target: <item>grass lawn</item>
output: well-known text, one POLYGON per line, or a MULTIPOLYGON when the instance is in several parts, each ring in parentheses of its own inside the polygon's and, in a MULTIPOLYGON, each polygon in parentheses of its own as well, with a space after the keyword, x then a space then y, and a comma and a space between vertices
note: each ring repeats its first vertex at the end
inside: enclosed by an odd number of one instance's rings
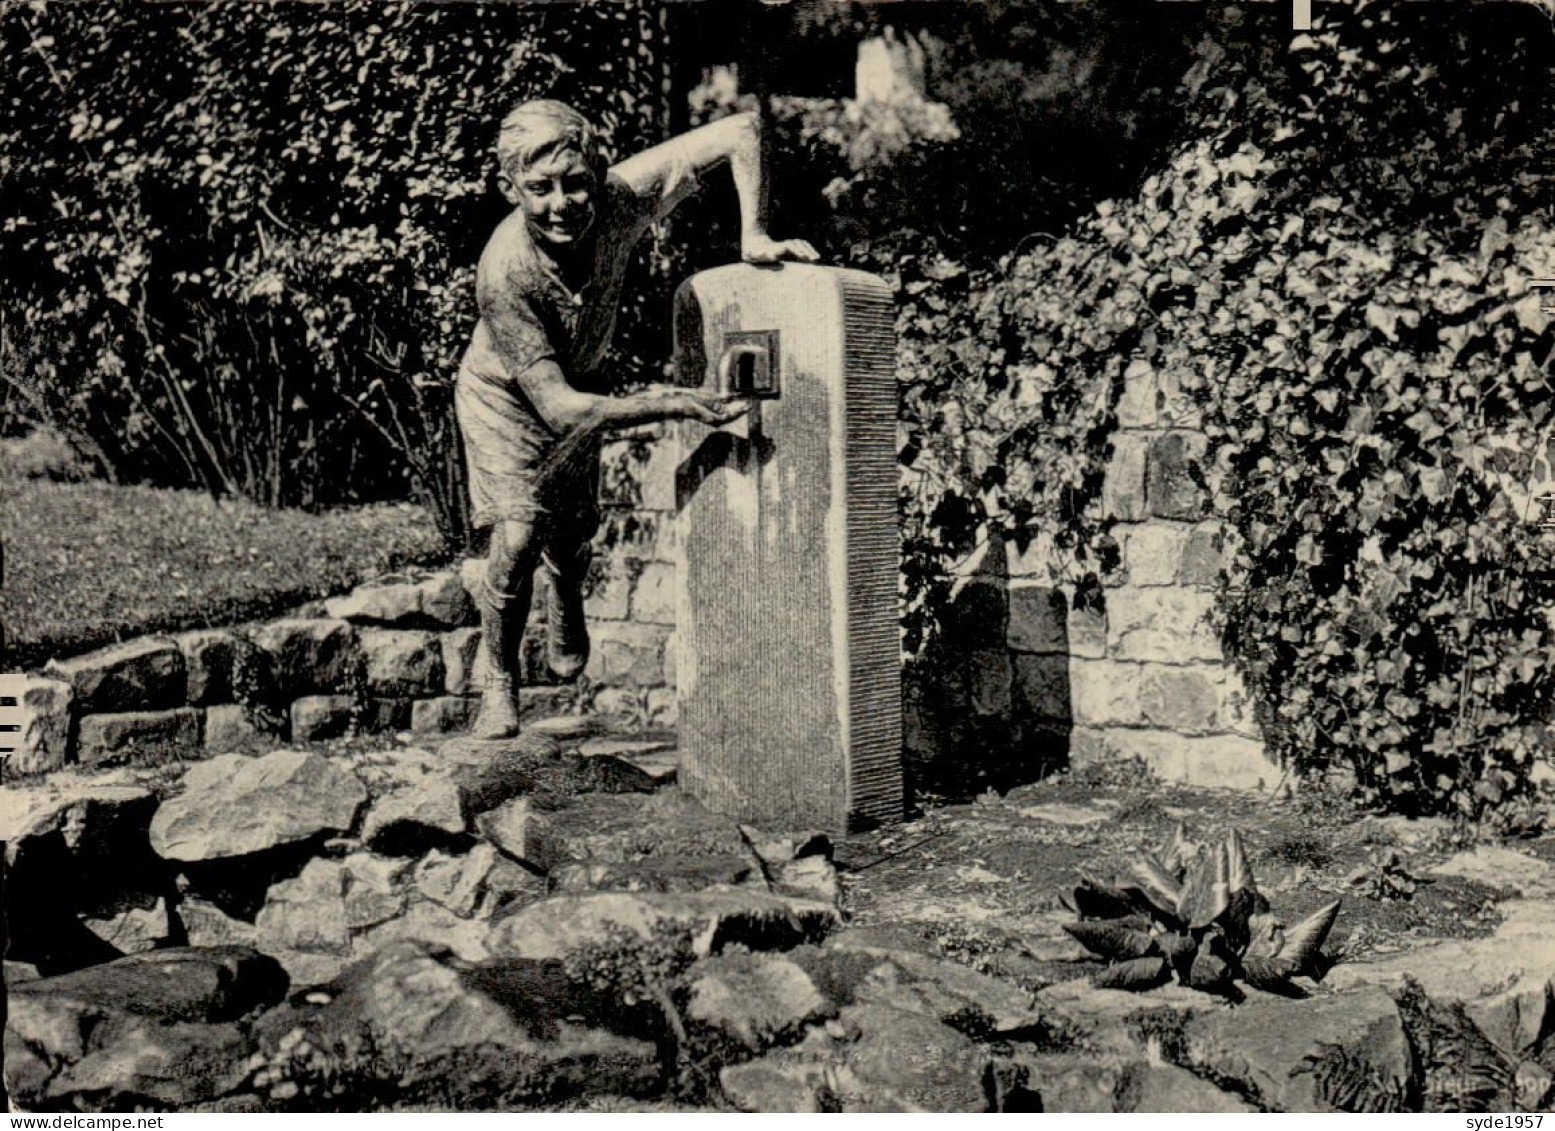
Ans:
POLYGON ((404 566, 435 563, 447 557, 433 522, 424 509, 406 504, 387 504, 321 513, 268 509, 240 501, 216 501, 201 493, 99 483, 64 483, 11 475, 0 478, 0 522, 4 535, 4 571, 0 615, 5 630, 4 669, 15 671, 38 667, 47 657, 79 652, 142 633, 235 623, 346 589, 356 583, 404 566))

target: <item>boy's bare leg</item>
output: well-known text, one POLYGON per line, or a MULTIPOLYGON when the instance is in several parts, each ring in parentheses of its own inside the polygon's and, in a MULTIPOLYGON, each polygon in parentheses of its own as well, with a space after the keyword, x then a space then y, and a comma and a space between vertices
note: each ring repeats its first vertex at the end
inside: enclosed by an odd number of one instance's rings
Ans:
POLYGON ((517 694, 519 683, 521 642, 530 609, 534 572, 539 560, 539 542, 530 523, 503 520, 492 529, 490 553, 477 600, 487 661, 479 712, 471 733, 475 738, 512 738, 519 730, 517 694))
POLYGON ((589 659, 590 645, 584 607, 584 588, 592 559, 592 548, 586 535, 580 543, 578 530, 567 536, 559 536, 550 540, 542 557, 551 586, 551 598, 548 605, 547 663, 552 672, 563 680, 574 680, 583 672, 589 659))

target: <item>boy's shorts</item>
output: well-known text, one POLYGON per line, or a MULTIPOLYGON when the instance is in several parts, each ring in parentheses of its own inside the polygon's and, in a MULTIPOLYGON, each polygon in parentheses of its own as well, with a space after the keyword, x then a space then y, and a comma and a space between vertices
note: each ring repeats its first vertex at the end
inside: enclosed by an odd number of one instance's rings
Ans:
POLYGON ((560 442, 519 391, 461 366, 455 386, 455 410, 464 445, 473 525, 480 530, 501 521, 527 522, 552 534, 565 534, 578 541, 586 541, 599 526, 600 440, 596 437, 584 441, 563 466, 541 482, 539 473, 560 442))

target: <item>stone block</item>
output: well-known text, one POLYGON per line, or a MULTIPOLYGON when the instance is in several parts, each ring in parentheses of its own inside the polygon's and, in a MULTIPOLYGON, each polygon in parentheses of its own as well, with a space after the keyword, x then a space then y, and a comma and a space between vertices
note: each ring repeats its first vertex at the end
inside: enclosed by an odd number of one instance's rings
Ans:
POLYGON ((1280 767, 1268 759, 1262 741, 1236 735, 1216 735, 1191 741, 1185 759, 1184 780, 1189 784, 1208 787, 1259 791, 1272 789, 1282 776, 1280 767))
POLYGON ((416 584, 407 581, 363 585, 342 596, 331 598, 324 603, 328 617, 357 623, 403 625, 415 624, 419 616, 419 592, 416 584))
POLYGON ((1060 654, 1013 654, 1013 692, 1014 706, 1017 711, 1031 718, 1070 720, 1073 712, 1070 681, 1070 658, 1060 654))
POLYGON ((367 688, 376 695, 413 697, 435 695, 444 690, 445 674, 440 635, 428 631, 368 628, 360 631, 360 644, 365 659, 367 688))
POLYGON ((668 633, 661 627, 612 622, 592 626, 593 647, 586 675, 598 684, 646 687, 659 686, 665 682, 664 661, 664 643, 668 633))
POLYGON ((1068 599, 1062 589, 1047 585, 1012 582, 1008 594, 1009 613, 1007 641, 1009 648, 1018 652, 1063 654, 1069 652, 1068 599))
POLYGON ((468 829, 458 785, 447 778, 434 776, 402 784, 376 799, 371 805, 363 819, 359 834, 360 840, 376 852, 394 856, 414 855, 431 845, 444 844, 463 835, 468 829))
POLYGON ((289 714, 291 739, 296 742, 317 741, 340 737, 348 733, 352 727, 355 702, 349 695, 316 695, 297 698, 291 705, 289 714))
POLYGON ((1129 583, 1135 586, 1161 586, 1174 584, 1178 580, 1185 549, 1190 537, 1189 527, 1159 522, 1149 522, 1126 528, 1123 538, 1123 559, 1129 583))
POLYGON ((959 580, 954 586, 940 620, 941 638, 945 646, 958 651, 971 651, 1006 648, 1011 616, 1011 596, 1008 582, 1000 578, 977 576, 959 580))
POLYGON ((1208 513, 1208 499, 1203 485, 1204 471, 1202 465, 1207 446, 1207 439, 1201 432, 1174 431, 1159 436, 1150 444, 1147 473, 1149 513, 1155 517, 1193 521, 1201 519, 1208 513))
POLYGON ((1145 722, 1153 726, 1188 734, 1204 734, 1219 730, 1221 696, 1214 677, 1219 674, 1215 669, 1200 667, 1183 667, 1149 664, 1141 666, 1140 687, 1140 704, 1145 722))
POLYGON ((680 454, 673 443, 655 442, 649 445, 647 462, 641 469, 638 480, 641 486, 641 509, 669 513, 675 511, 677 502, 675 492, 675 473, 680 454))
POLYGON ((1218 703, 1217 708, 1217 729, 1261 740, 1262 734, 1256 721, 1252 700, 1240 675, 1230 667, 1214 669, 1218 703))
POLYGON ((1155 425, 1157 418, 1158 384, 1154 368, 1146 361, 1138 358, 1129 364, 1124 373, 1124 388, 1116 407, 1118 427, 1123 429, 1149 428, 1155 425))
POLYGON ((1070 738, 1071 763, 1076 766, 1114 757, 1138 758, 1162 780, 1199 787, 1261 790, 1271 787, 1280 777, 1279 769, 1265 757, 1262 742, 1233 735, 1191 737, 1164 730, 1090 726, 1076 726, 1070 738))
POLYGON ((665 638, 663 654, 664 672, 664 682, 668 687, 673 688, 677 687, 679 654, 679 634, 671 631, 665 638))
POLYGON ((472 726, 479 708, 479 698, 475 696, 448 695, 417 701, 411 707, 410 728, 413 734, 424 735, 465 732, 472 726))
POLYGON ((1104 610, 1097 608, 1078 608, 1071 605, 1068 616, 1069 654, 1076 657, 1099 658, 1107 656, 1107 618, 1104 610))
POLYGON ((496 849, 485 843, 477 845, 464 855, 451 855, 434 848, 417 866, 414 878, 415 886, 424 897, 440 905, 460 918, 470 918, 475 912, 483 897, 487 876, 496 868, 499 859, 496 849))
POLYGON ((203 712, 190 707, 163 711, 108 713, 83 716, 78 724, 77 761, 87 763, 146 750, 173 750, 187 752, 197 749, 201 743, 203 712))
POLYGON ((540 717, 552 716, 564 712, 572 704, 575 694, 573 688, 567 687, 526 686, 519 689, 518 695, 519 699, 520 717, 527 720, 533 716, 540 717))
POLYGON ((596 715, 613 716, 619 719, 631 720, 640 718, 646 708, 646 698, 643 690, 632 688, 609 687, 598 690, 592 701, 592 710, 596 715))
POLYGON ((1183 370, 1177 366, 1168 366, 1158 372, 1156 377, 1159 394, 1157 398, 1157 422, 1158 426, 1193 430, 1201 429, 1203 425, 1202 410, 1182 386, 1183 370))
POLYGON ((630 606, 630 617, 636 623, 675 626, 677 614, 677 592, 675 567, 666 563, 650 562, 644 566, 633 587, 630 606))
POLYGON ((253 751, 264 745, 272 743, 278 736, 256 725, 243 706, 234 704, 219 704, 205 710, 204 745, 208 752, 216 754, 253 751))
POLYGON ((183 656, 185 672, 185 702, 195 706, 230 702, 233 696, 232 675, 239 642, 234 633, 220 630, 203 630, 181 634, 174 638, 183 656))
POLYGON ((73 686, 65 680, 22 675, 17 680, 20 738, 17 749, 8 762, 8 769, 21 773, 44 772, 60 768, 73 760, 71 745, 72 710, 74 699, 73 686))
POLYGON ((649 721, 656 726, 674 727, 678 720, 678 701, 677 694, 673 688, 655 688, 647 692, 647 705, 649 721))
POLYGON ((460 628, 444 634, 441 639, 441 645, 444 670, 444 690, 450 695, 466 695, 479 690, 480 677, 479 666, 484 660, 481 650, 481 630, 473 628, 460 628))
POLYGON ((166 899, 155 897, 143 906, 131 905, 99 917, 82 917, 83 925, 96 936, 125 954, 143 953, 164 945, 171 932, 166 899))
POLYGON ((1182 1050, 1186 1064, 1205 1076, 1232 1085, 1268 1110, 1287 1112, 1331 1112, 1339 1110, 1332 1104, 1350 1088, 1324 1088, 1325 1082, 1338 1078, 1365 1082, 1360 1095, 1398 1096, 1418 1089, 1422 1070, 1394 1000, 1382 989, 1374 987, 1315 997, 1293 1010, 1290 1002, 1270 995, 1233 1010, 1224 1010, 1194 1018, 1185 1027, 1182 1050), (1345 1073, 1293 1070, 1303 1065, 1345 1066, 1345 1073))
POLYGON ((1003 648, 982 650, 968 654, 965 663, 965 682, 969 704, 975 715, 1002 718, 1009 716, 1012 706, 1012 690, 1013 674, 1010 650, 1003 648))
POLYGON ((469 624, 474 617, 474 605, 459 573, 448 569, 419 581, 407 580, 383 581, 360 586, 348 594, 330 599, 324 605, 326 616, 361 624, 372 624, 406 628, 428 627, 451 628, 469 624))
POLYGON ((1041 534, 1031 540, 1023 550, 1012 544, 1008 547, 1007 566, 1009 576, 1019 578, 1033 578, 1046 583, 1061 573, 1064 556, 1057 549, 1051 537, 1045 534, 1041 534))
POLYGON ((710 1030, 753 1051, 762 1051, 836 1012, 836 1006, 823 996, 803 969, 784 957, 759 954, 737 954, 710 958, 697 963, 685 978, 689 985, 686 1019, 694 1028, 710 1030))
POLYGON ((1178 579, 1183 585, 1198 586, 1212 586, 1218 582, 1224 565, 1223 533, 1218 523, 1201 523, 1191 529, 1181 556, 1181 565, 1178 579))
POLYGON ((1221 661, 1223 657, 1216 632, 1210 620, 1215 600, 1210 593, 1178 587, 1148 587, 1127 586, 1107 591, 1107 654, 1117 659, 1179 663, 1197 660, 1221 661))
POLYGON ((644 516, 644 534, 639 540, 642 547, 642 553, 647 560, 674 564, 679 561, 682 543, 682 534, 679 523, 675 520, 674 513, 650 514, 644 516))
POLYGON ((277 693, 284 698, 346 690, 355 678, 361 661, 356 630, 347 621, 318 618, 294 618, 257 626, 252 633, 253 641, 266 655, 277 693))
POLYGON ((476 609, 459 573, 450 570, 438 572, 417 584, 418 608, 424 622, 440 628, 456 628, 472 624, 476 616, 476 609))
POLYGON ((163 637, 145 637, 105 648, 85 655, 49 662, 44 675, 68 682, 74 690, 77 710, 81 712, 147 711, 178 706, 185 702, 185 675, 183 654, 173 640, 163 637))
POLYGON ((254 758, 229 753, 192 764, 182 775, 182 792, 162 802, 152 818, 149 835, 152 850, 165 859, 193 862, 240 856, 306 840, 323 833, 348 831, 368 792, 357 776, 315 753, 285 749, 254 758))
POLYGON ((412 701, 402 697, 371 697, 362 704, 357 716, 356 730, 362 734, 375 734, 399 732, 409 728, 412 714, 412 701))
POLYGON ((313 859, 296 878, 276 883, 271 889, 264 907, 258 912, 255 923, 261 945, 269 952, 276 949, 342 955, 350 953, 350 940, 345 901, 346 875, 343 864, 337 860, 313 859))
POLYGON ((1076 659, 1070 665, 1071 700, 1074 721, 1083 724, 1137 725, 1141 720, 1140 665, 1103 660, 1076 659))
POLYGON ((619 621, 629 618, 632 590, 631 566, 625 558, 616 556, 602 563, 603 572, 597 579, 585 602, 586 617, 590 620, 619 621))
POLYGON ((1125 521, 1142 521, 1146 516, 1146 470, 1150 439, 1146 433, 1120 432, 1113 437, 1113 448, 1104 477, 1102 499, 1104 517, 1125 521))

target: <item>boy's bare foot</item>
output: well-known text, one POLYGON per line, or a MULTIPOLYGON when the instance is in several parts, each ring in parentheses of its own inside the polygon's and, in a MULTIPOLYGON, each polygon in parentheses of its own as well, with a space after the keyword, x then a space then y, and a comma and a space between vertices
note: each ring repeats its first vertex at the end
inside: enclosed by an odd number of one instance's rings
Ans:
POLYGON ((498 739, 515 737, 519 732, 519 718, 515 700, 514 687, 512 677, 498 673, 489 673, 485 680, 480 708, 471 732, 472 737, 482 739, 498 739))
POLYGON ((582 588, 588 560, 584 555, 567 570, 559 569, 548 555, 543 559, 551 582, 551 598, 548 604, 547 665, 560 680, 574 680, 585 670, 590 654, 590 643, 587 629, 582 588))

